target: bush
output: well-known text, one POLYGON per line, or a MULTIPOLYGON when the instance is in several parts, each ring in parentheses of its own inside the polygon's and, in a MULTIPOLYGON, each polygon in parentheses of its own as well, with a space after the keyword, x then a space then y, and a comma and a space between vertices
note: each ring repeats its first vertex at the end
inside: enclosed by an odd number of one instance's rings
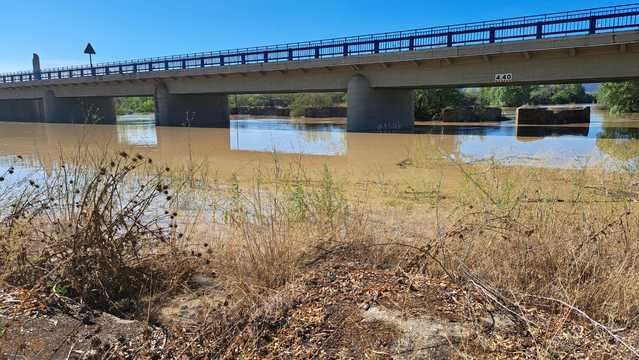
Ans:
POLYGON ((527 104, 540 105, 556 105, 586 103, 591 103, 595 100, 591 95, 587 94, 584 87, 580 84, 566 84, 564 85, 524 86, 484 88, 480 90, 479 100, 482 105, 488 105, 508 107, 519 107, 527 104))
POLYGON ((68 164, 64 163, 44 180, 31 180, 14 183, 12 191, 5 190, 0 201, 4 207, 0 229, 0 270, 6 280, 15 285, 30 287, 49 287, 58 292, 80 299, 92 307, 121 315, 139 311, 139 299, 153 288, 166 291, 175 285, 174 281, 191 271, 179 254, 164 258, 165 254, 174 252, 177 239, 181 237, 177 230, 176 214, 170 211, 173 195, 166 171, 153 169, 150 160, 141 155, 130 156, 124 152, 112 160, 105 159, 92 163, 90 157, 68 164))
POLYGON ((124 115, 138 113, 138 114, 155 113, 155 103, 153 97, 128 97, 124 98, 116 98, 116 115, 124 115))
POLYGON ((622 113, 639 112, 639 81, 628 81, 630 82, 608 83, 602 84, 597 97, 599 103, 601 103, 608 107, 612 113, 622 113))
POLYGON ((321 107, 333 107, 345 103, 345 93, 301 93, 299 94, 285 94, 271 95, 267 94, 249 95, 234 95, 229 97, 229 107, 236 108, 241 106, 252 107, 282 107, 291 109, 291 116, 304 116, 304 111, 306 108, 321 107))
POLYGON ((452 106, 453 107, 467 105, 473 101, 465 94, 458 89, 454 88, 442 88, 440 89, 431 89, 417 90, 415 93, 415 114, 416 118, 430 120, 436 115, 440 114, 444 108, 452 106))
POLYGON ((534 89, 531 93, 530 103, 536 105, 551 105, 574 104, 592 103, 594 101, 594 97, 586 93, 585 88, 580 84, 569 84, 567 85, 561 85, 539 86, 534 89))
POLYGON ((481 105, 488 106, 513 107, 518 107, 529 103, 531 98, 531 94, 534 88, 531 86, 513 86, 509 87, 504 87, 484 88, 480 89, 479 98, 481 105))

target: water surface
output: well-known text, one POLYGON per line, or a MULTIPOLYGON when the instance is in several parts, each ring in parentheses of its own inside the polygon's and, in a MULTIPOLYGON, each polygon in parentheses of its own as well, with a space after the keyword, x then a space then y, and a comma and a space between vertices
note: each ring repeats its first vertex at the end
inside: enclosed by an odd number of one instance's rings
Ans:
POLYGON ((270 161, 275 157, 294 160, 310 167, 328 166, 361 176, 400 175, 406 160, 435 161, 450 157, 470 162, 492 159, 508 165, 554 168, 577 168, 585 165, 611 167, 634 165, 639 157, 639 116, 612 116, 601 110, 593 110, 591 124, 549 127, 534 126, 518 127, 514 120, 497 123, 460 123, 418 122, 414 134, 346 133, 344 119, 302 120, 283 118, 234 118, 229 129, 176 128, 156 127, 152 115, 132 115, 120 117, 117 125, 44 124, 38 123, 0 123, 0 166, 11 166, 18 154, 25 158, 20 167, 26 169, 37 166, 39 159, 55 159, 62 149, 71 149, 81 144, 96 148, 124 149, 144 153, 168 164, 206 163, 214 172, 224 175, 254 168, 257 162, 270 161))

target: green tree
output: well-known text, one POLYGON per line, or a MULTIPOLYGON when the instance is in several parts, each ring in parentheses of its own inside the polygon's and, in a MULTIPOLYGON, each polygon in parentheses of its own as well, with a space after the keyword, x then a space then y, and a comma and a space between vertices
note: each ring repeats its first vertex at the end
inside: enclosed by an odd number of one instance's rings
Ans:
POLYGON ((155 110, 155 105, 153 97, 127 97, 123 98, 116 98, 116 111, 117 115, 122 115, 138 113, 153 113, 155 110))
POLYGON ((551 105, 574 104, 592 103, 594 99, 591 95, 587 94, 582 84, 563 84, 561 85, 548 85, 535 87, 531 92, 530 103, 536 105, 551 105))
POLYGON ((627 81, 629 82, 607 83, 602 84, 597 96, 598 102, 607 106, 612 113, 622 113, 639 112, 639 81, 627 81))
POLYGON ((461 106, 466 105, 472 102, 466 94, 455 88, 443 88, 439 89, 434 89, 416 90, 415 97, 416 117, 419 119, 432 119, 435 114, 440 114, 443 109, 450 106, 461 106))
POLYGON ((307 93, 305 94, 297 94, 290 105, 291 112, 291 116, 303 116, 306 108, 311 108, 332 107, 343 103, 346 95, 342 93, 307 93))
POLYGON ((531 99, 531 93, 537 87, 531 86, 511 86, 507 87, 481 88, 479 95, 479 100, 482 105, 487 106, 514 107, 523 106, 521 105, 529 104, 531 99))

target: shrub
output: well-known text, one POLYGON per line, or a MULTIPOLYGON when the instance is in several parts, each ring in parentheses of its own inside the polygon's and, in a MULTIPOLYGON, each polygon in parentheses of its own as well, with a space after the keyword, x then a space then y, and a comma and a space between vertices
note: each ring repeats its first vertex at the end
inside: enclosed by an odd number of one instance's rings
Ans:
POLYGON ((180 235, 175 214, 170 211, 174 195, 165 170, 154 169, 150 160, 141 155, 131 156, 123 151, 117 157, 90 162, 91 156, 68 164, 64 162, 48 176, 13 184, 17 188, 0 200, 6 205, 0 229, 0 268, 6 280, 16 285, 31 287, 49 286, 56 292, 63 288, 66 295, 78 298, 93 307, 122 314, 139 310, 137 300, 149 292, 151 287, 164 291, 175 286, 175 281, 190 271, 188 266, 178 255, 166 256, 175 253, 177 239, 180 235))

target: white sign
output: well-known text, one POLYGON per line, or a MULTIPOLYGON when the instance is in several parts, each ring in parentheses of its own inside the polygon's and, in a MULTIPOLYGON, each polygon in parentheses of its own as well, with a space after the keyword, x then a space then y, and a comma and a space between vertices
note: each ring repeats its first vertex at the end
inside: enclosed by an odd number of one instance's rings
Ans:
POLYGON ((513 81, 513 74, 511 73, 505 73, 501 74, 496 74, 495 77, 495 82, 509 82, 513 81))

